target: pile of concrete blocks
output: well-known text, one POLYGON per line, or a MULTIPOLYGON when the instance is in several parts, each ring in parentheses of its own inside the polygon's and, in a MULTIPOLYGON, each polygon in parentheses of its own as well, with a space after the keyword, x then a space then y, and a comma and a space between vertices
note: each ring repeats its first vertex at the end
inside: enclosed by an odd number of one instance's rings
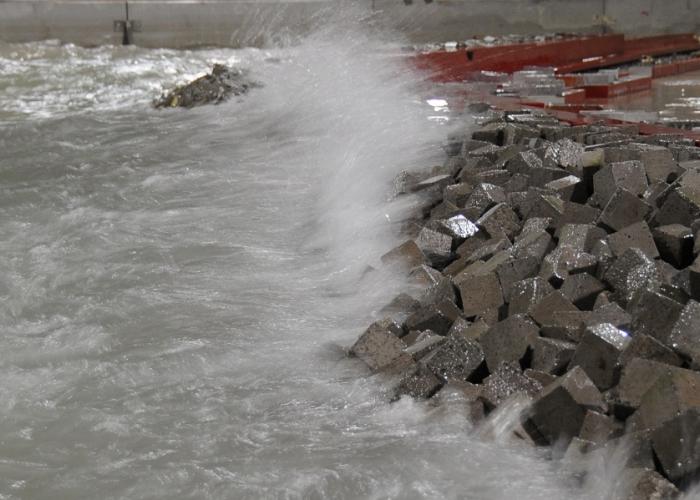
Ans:
POLYGON ((632 498, 672 498, 700 477, 700 205, 700 148, 677 136, 640 136, 635 126, 568 126, 545 114, 528 111, 506 112, 481 107, 478 130, 448 139, 446 163, 425 173, 405 173, 399 181, 401 196, 421 195, 426 204, 407 240, 381 258, 385 265, 428 284, 420 297, 398 296, 391 305, 394 314, 370 326, 349 351, 375 372, 391 375, 390 380, 398 380, 392 392, 394 397, 430 398, 446 387, 462 391, 470 402, 468 415, 477 421, 515 397, 531 399, 530 410, 523 415, 519 435, 536 446, 564 445, 567 457, 600 453, 624 441, 634 448, 624 475, 632 498))

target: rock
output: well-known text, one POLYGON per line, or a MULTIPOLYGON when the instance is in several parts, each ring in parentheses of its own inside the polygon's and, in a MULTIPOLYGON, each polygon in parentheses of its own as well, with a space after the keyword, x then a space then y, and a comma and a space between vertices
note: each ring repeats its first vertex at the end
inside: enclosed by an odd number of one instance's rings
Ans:
POLYGON ((586 273, 581 273, 567 277, 560 289, 561 293, 578 308, 584 310, 592 310, 596 298, 599 293, 605 290, 605 285, 594 277, 586 273))
POLYGON ((497 408, 501 403, 514 394, 523 393, 531 397, 542 390, 542 385, 530 378, 524 375, 518 363, 513 363, 503 362, 484 379, 481 395, 488 408, 497 408))
POLYGON ((154 101, 153 105, 157 108, 183 107, 187 108, 207 104, 217 104, 231 97, 244 94, 253 88, 259 87, 262 85, 250 79, 246 71, 234 68, 230 68, 220 64, 215 64, 211 73, 203 76, 185 85, 178 87, 154 101))
POLYGON ((689 482, 697 479, 700 472, 700 411, 696 409, 691 409, 669 419, 651 433, 653 449, 660 463, 664 473, 672 482, 689 484, 689 482))
POLYGON ((531 277, 533 278, 524 279, 512 285, 508 299, 508 314, 511 315, 521 313, 527 313, 528 310, 542 300, 547 295, 554 291, 553 287, 541 277, 531 277))
POLYGON ((610 198, 600 215, 599 221, 614 230, 619 230, 645 219, 652 212, 652 207, 634 194, 622 188, 618 188, 610 198))
POLYGON ((503 362, 520 362, 528 353, 538 336, 539 329, 535 323, 523 314, 517 314, 497 323, 481 336, 480 340, 489 370, 494 370, 503 362))
POLYGON ((637 333, 632 337, 630 342, 623 350, 618 360, 620 365, 624 366, 636 359, 643 359, 653 361, 672 366, 680 366, 682 363, 681 359, 669 348, 651 336, 637 333))
POLYGON ((632 322, 631 329, 636 334, 652 336, 664 344, 668 343, 671 332, 683 309, 683 305, 658 292, 650 290, 642 289, 635 293, 628 309, 632 316, 632 322))
POLYGON ((683 308, 679 315, 677 320, 672 329, 670 334, 669 343, 673 349, 691 362, 693 368, 697 369, 700 365, 700 303, 690 300, 683 308))
POLYGON ((694 238, 692 231, 689 227, 678 224, 667 225, 656 227, 653 232, 653 237, 660 254, 663 259, 677 268, 681 268, 686 267, 692 263, 693 257, 694 238))
POLYGON ((486 211, 477 221, 478 226, 486 231, 492 238, 499 239, 505 237, 511 240, 520 229, 520 220, 513 210, 505 203, 499 203, 486 211))
POLYGON ((449 337, 441 346, 434 350, 420 361, 419 363, 440 379, 446 382, 453 380, 466 381, 471 381, 472 376, 478 371, 484 361, 484 354, 482 349, 478 342, 472 340, 459 337, 449 337))
POLYGON ((399 358, 404 357, 411 358, 403 351, 407 346, 398 336, 402 331, 400 326, 390 321, 381 321, 374 323, 365 331, 351 348, 350 352, 360 359, 374 371, 380 370, 390 365, 399 358))
POLYGON ((408 269, 421 265, 426 262, 426 258, 419 247, 413 240, 409 240, 388 252, 381 257, 381 262, 386 265, 390 265, 401 266, 408 269))
POLYGON ((582 338, 573 355, 569 365, 569 369, 577 366, 581 367, 600 390, 606 390, 616 384, 618 375, 617 366, 617 361, 621 352, 630 341, 628 334, 608 323, 587 327, 584 332, 582 338))
POLYGON ((561 375, 565 370, 571 359, 576 348, 575 344, 567 341, 542 337, 537 337, 534 341, 532 345, 533 356, 531 365, 533 369, 550 374, 561 375))
POLYGON ((628 248, 638 248, 651 259, 659 257, 659 253, 653 237, 648 225, 645 221, 640 221, 624 228, 608 236, 608 241, 610 249, 615 257, 620 257, 628 248))
POLYGON ((548 386, 536 397, 532 405, 529 415, 523 423, 523 427, 533 440, 539 444, 553 444, 561 441, 566 445, 580 432, 587 410, 605 411, 605 404, 599 391, 583 370, 577 367, 548 386))
POLYGON ((660 278, 656 267, 653 261, 646 256, 642 251, 636 248, 632 248, 625 251, 607 270, 604 276, 604 280, 615 290, 616 300, 624 306, 631 300, 635 292, 646 289, 657 289, 660 285, 660 278))
POLYGON ((495 272, 482 275, 474 275, 466 277, 464 280, 456 283, 460 293, 464 314, 467 317, 480 315, 489 309, 501 307, 504 303, 503 295, 499 280, 495 272))
POLYGON ((594 174, 593 179, 594 189, 596 198, 601 206, 605 206, 610 200, 619 187, 637 196, 643 194, 648 186, 646 173, 640 161, 624 161, 626 162, 610 163, 594 174))

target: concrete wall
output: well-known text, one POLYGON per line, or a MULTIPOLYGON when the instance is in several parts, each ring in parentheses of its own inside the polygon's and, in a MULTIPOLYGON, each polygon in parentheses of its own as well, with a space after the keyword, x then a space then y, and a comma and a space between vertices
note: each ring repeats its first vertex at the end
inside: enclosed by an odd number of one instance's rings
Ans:
MULTIPOLYGON (((435 0, 427 4, 424 0, 413 0, 409 6, 402 0, 135 0, 129 2, 130 18, 140 22, 142 30, 132 36, 136 44, 153 47, 159 46, 180 47, 211 45, 232 46, 264 44, 278 38, 302 34, 329 8, 351 1, 389 26, 401 30, 412 42, 458 40, 477 35, 553 31, 601 31, 601 23, 605 23, 614 31, 641 34, 668 32, 695 31, 700 17, 700 0, 435 0)), ((123 33, 113 32, 113 21, 126 18, 124 0, 0 0, 0 41, 27 41, 53 38, 84 45, 121 43, 123 33)))

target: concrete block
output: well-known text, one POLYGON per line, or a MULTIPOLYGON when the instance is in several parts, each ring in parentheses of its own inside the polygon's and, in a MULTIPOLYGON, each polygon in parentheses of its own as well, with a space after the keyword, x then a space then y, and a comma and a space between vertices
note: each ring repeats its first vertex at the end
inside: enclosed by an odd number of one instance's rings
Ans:
POLYGON ((602 229, 592 224, 564 224, 559 231, 559 245, 566 246, 573 248, 582 252, 591 253, 595 243, 607 237, 607 233, 602 229))
POLYGON ((522 227, 521 233, 515 237, 515 241, 517 242, 522 239, 526 238, 533 233, 539 233, 547 230, 553 220, 550 218, 543 218, 533 217, 525 220, 522 227))
POLYGON ((664 473, 670 480, 680 484, 687 484, 697 479, 700 474, 700 409, 690 409, 672 417, 654 430, 651 435, 653 449, 664 473))
POLYGON ((405 328, 409 330, 420 330, 418 331, 430 330, 439 335, 446 335, 452 325, 461 315, 462 311, 452 302, 445 300, 434 304, 424 305, 419 308, 406 319, 405 328))
POLYGON ((644 194, 648 186, 646 173, 640 161, 624 161, 626 162, 612 163, 608 164, 597 172, 593 177, 593 182, 596 200, 601 207, 604 207, 610 200, 619 187, 637 196, 644 194))
POLYGON ((571 176, 571 174, 565 170, 556 166, 544 166, 540 167, 535 167, 530 169, 527 174, 530 181, 530 186, 538 187, 553 191, 558 194, 559 192, 553 188, 558 186, 557 181, 563 178, 571 176), (548 186, 553 183, 553 187, 548 186))
POLYGON ((540 334, 545 337, 577 343, 580 342, 585 327, 585 323, 590 317, 592 313, 589 311, 556 311, 548 321, 540 325, 540 334))
POLYGON ((532 397, 541 391, 543 387, 540 383, 524 375, 520 366, 517 362, 503 362, 497 366, 483 382, 483 387, 481 392, 481 396, 487 407, 492 409, 497 407, 507 399, 515 394, 523 394, 532 397))
POLYGON ((536 304, 529 309, 528 314, 540 325, 554 323, 554 315, 559 312, 565 312, 567 311, 576 312, 580 311, 559 291, 554 291, 544 297, 536 304))
POLYGON ((569 364, 570 369, 577 366, 581 367, 600 390, 604 391, 616 384, 619 375, 617 361, 620 354, 630 340, 628 334, 610 324, 601 324, 586 328, 569 364))
POLYGON ((403 350, 408 346, 396 335, 402 332, 401 326, 386 321, 374 323, 364 332, 350 349, 350 353, 361 360, 374 371, 380 370, 388 366, 402 356, 409 356, 403 350))
POLYGON ((501 122, 496 122, 485 125, 476 130, 472 134, 472 139, 475 140, 491 143, 498 146, 502 146, 504 142, 506 124, 501 122))
POLYGON ((524 220, 532 218, 548 218, 552 220, 552 225, 554 225, 554 221, 559 221, 564 214, 565 206, 565 201, 553 194, 544 194, 535 190, 529 190, 524 199, 520 201, 516 206, 511 200, 511 204, 521 216, 524 220))
POLYGON ((502 186, 506 193, 510 193, 527 191, 528 187, 531 184, 529 175, 519 174, 513 174, 506 183, 502 186))
POLYGON ((655 218, 656 222, 660 225, 679 224, 690 227, 694 220, 700 217, 700 172, 690 171, 684 174, 676 183, 672 190, 665 199, 655 218))
POLYGON ((696 369, 700 368, 700 304, 694 300, 690 300, 683 308, 678 318, 671 331, 668 342, 671 347, 685 358, 690 361, 691 365, 696 369))
POLYGON ((485 357, 487 366, 491 372, 503 362, 519 362, 524 359, 531 349, 539 333, 539 328, 527 315, 519 314, 509 317, 493 325, 488 331, 481 335, 480 341, 485 357))
POLYGON ((477 225, 484 230, 493 238, 499 239, 505 237, 511 241, 520 230, 520 220, 516 213, 505 203, 499 203, 486 211, 477 221, 477 225))
POLYGON ((539 444, 553 444, 561 441, 564 445, 569 443, 571 439, 579 434, 587 410, 591 409, 604 412, 606 407, 601 394, 582 369, 575 368, 545 388, 534 400, 529 415, 523 423, 523 427, 535 442, 539 444))
POLYGON ((700 301, 700 255, 694 261, 687 269, 687 287, 691 297, 695 300, 700 301))
POLYGON ((622 433, 622 426, 612 418, 599 412, 587 410, 585 414, 583 422, 578 437, 583 440, 588 441, 598 446, 602 445, 610 439, 619 435, 622 433))
POLYGON ((479 217, 490 208, 500 203, 506 202, 506 197, 505 192, 502 187, 491 184, 481 183, 476 186, 467 200, 464 206, 464 208, 473 210, 475 214, 479 217))
POLYGON ((467 179, 470 182, 474 184, 485 183, 503 187, 508 183, 511 178, 511 173, 504 169, 492 169, 490 170, 482 171, 467 179))
POLYGON ((628 345, 623 350, 618 360, 619 364, 624 367, 635 359, 643 359, 673 366, 681 366, 682 362, 680 358, 668 347, 663 344, 653 337, 645 334, 635 334, 628 345))
POLYGON ((536 153, 531 150, 529 150, 517 154, 507 162, 506 169, 514 175, 517 174, 530 175, 531 170, 538 168, 543 168, 543 163, 541 158, 536 153))
POLYGON ((465 381, 474 381, 470 379, 477 372, 484 362, 484 353, 479 343, 473 340, 455 336, 456 337, 449 337, 441 346, 434 350, 420 361, 420 365, 427 369, 441 380, 447 382, 452 380, 465 381))
POLYGON ((537 337, 532 346, 533 353, 531 367, 536 370, 550 374, 561 375, 565 370, 569 363, 576 348, 574 343, 562 340, 542 337, 537 337))
POLYGON ((596 224, 601 215, 601 211, 595 207, 581 204, 570 201, 562 200, 562 212, 558 217, 554 217, 551 227, 555 230, 555 237, 559 235, 560 228, 567 224, 596 224))
POLYGON ((475 236, 479 229, 477 225, 462 215, 457 215, 446 219, 434 221, 436 228, 434 229, 451 237, 453 242, 452 247, 454 250, 466 240, 475 236))
POLYGON ((568 171, 577 173, 580 169, 582 164, 582 158, 584 154, 584 147, 568 138, 562 138, 546 148, 545 158, 550 158, 557 164, 568 171))
POLYGON ((553 287, 541 277, 534 277, 525 279, 513 284, 508 297, 508 315, 523 313, 527 313, 528 310, 544 298, 545 296, 554 291, 553 287))
POLYGON ((471 184, 462 182, 462 183, 455 184, 446 186, 443 192, 443 200, 452 204, 458 207, 463 207, 475 187, 471 184))
POLYGON ((585 185, 579 177, 572 175, 568 175, 557 179, 544 184, 544 188, 553 192, 563 200, 572 201, 578 203, 583 203, 587 200, 588 196, 587 190, 585 185))
POLYGON ((416 240, 417 245, 425 256, 431 266, 438 268, 443 267, 453 260, 452 247, 452 238, 445 234, 425 227, 420 232, 416 240))
POLYGON ((510 259, 498 266, 496 270, 504 297, 509 297, 515 285, 525 279, 533 277, 538 273, 539 269, 540 260, 536 257, 531 256, 517 259, 510 259))
POLYGON ((469 276, 467 280, 458 282, 457 285, 459 290, 464 313, 466 317, 479 315, 491 308, 499 308, 504 304, 504 300, 502 290, 496 272, 481 275, 469 276))
POLYGON ((634 194, 622 188, 617 188, 605 206, 599 218, 599 222, 604 224, 614 230, 619 230, 640 221, 644 220, 652 212, 652 207, 634 194))
POLYGON ((418 369, 405 375, 394 390, 394 400, 405 395, 419 399, 426 399, 431 397, 440 390, 444 383, 431 372, 423 368, 419 367, 418 369))
POLYGON ((660 474, 654 470, 643 468, 636 468, 632 469, 624 469, 617 480, 616 487, 613 498, 615 500, 673 500, 679 497, 680 492, 675 485, 670 482, 660 474))
POLYGON ((426 330, 418 335, 413 343, 409 345, 404 351, 411 356, 416 362, 425 356, 445 341, 445 337, 436 334, 430 330, 426 330))
POLYGON ((418 245, 413 240, 409 240, 381 256, 381 262, 385 265, 401 267, 405 269, 411 269, 428 261, 418 245))
POLYGON ((618 399, 621 404, 631 409, 635 409, 639 407, 646 392, 663 376, 672 375, 675 370, 682 370, 680 368, 653 360, 640 358, 632 358, 622 367, 621 372, 620 381, 617 388, 618 399))
POLYGON ((556 380, 557 376, 541 371, 528 368, 524 372, 525 376, 533 380, 538 383, 543 387, 548 385, 552 383, 556 380))
POLYGON ((654 290, 660 288, 660 279, 657 268, 652 260, 647 257, 642 251, 636 248, 632 248, 627 250, 612 264, 607 269, 604 276, 604 281, 608 283, 614 290, 616 299, 621 305, 625 306, 632 298, 635 293, 639 290, 649 289, 654 290))
POLYGON ((645 221, 640 221, 624 228, 608 236, 608 244, 614 256, 619 258, 628 248, 638 248, 651 259, 659 257, 659 253, 653 237, 648 225, 645 221))
POLYGON ((480 319, 470 323, 462 319, 457 319, 448 333, 448 337, 456 336, 464 339, 480 341, 481 336, 491 327, 486 322, 480 319))
POLYGON ((693 257, 694 237, 692 231, 689 227, 678 224, 671 224, 657 227, 653 231, 653 237, 660 254, 663 259, 679 269, 686 267, 692 263, 693 257))
POLYGON ((598 265, 598 260, 595 256, 565 245, 559 245, 555 250, 545 257, 539 275, 551 283, 555 287, 560 286, 572 274, 586 273, 594 275, 598 265))
POLYGON ((449 185, 454 183, 454 180, 451 175, 447 175, 443 174, 430 177, 424 180, 418 182, 413 185, 410 192, 419 192, 427 190, 432 190, 436 191, 441 192, 449 185))
POLYGON ((677 302, 658 292, 646 289, 641 289, 636 292, 629 304, 628 310, 632 316, 632 322, 631 329, 636 335, 640 334, 652 336, 661 342, 668 345, 669 341, 669 337, 683 309, 683 304, 677 302))
POLYGON ((596 298, 599 293, 605 290, 605 285, 599 280, 587 273, 579 273, 567 277, 562 285, 560 289, 561 293, 578 308, 582 310, 592 310, 596 298))
POLYGON ((618 305, 617 303, 613 302, 594 309, 591 315, 585 319, 584 324, 586 326, 592 326, 604 323, 609 323, 618 328, 627 331, 631 328, 632 322, 632 316, 618 305))
MULTIPOLYGON (((700 409, 700 373, 694 371, 669 366, 666 371, 659 376, 654 383, 643 395, 638 409, 627 421, 627 429, 634 430, 655 429, 663 423, 690 409, 700 409)), ((642 375, 647 378, 652 378, 648 372, 642 375)))
POLYGON ((552 238, 547 231, 542 230, 537 232, 531 231, 523 237, 516 240, 512 250, 512 254, 514 258, 526 258, 531 257, 536 259, 541 263, 545 256, 554 249, 554 244, 552 238))

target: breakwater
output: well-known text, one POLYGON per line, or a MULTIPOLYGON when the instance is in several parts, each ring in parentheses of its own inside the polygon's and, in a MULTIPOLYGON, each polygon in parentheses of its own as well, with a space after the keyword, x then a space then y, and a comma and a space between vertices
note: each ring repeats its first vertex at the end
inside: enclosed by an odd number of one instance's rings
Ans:
POLYGON ((421 295, 400 294, 384 308, 385 318, 370 325, 349 352, 392 381, 391 397, 436 398, 443 390, 461 393, 466 403, 463 415, 477 425, 484 425, 505 406, 514 414, 511 436, 533 446, 549 446, 567 467, 585 469, 585 462, 615 460, 620 471, 604 498, 646 499, 673 498, 697 480, 700 468, 697 444, 700 433, 700 217, 700 149, 691 142, 675 136, 640 136, 635 126, 566 126, 548 115, 525 110, 504 112, 473 104, 480 127, 452 137, 447 143, 445 163, 426 172, 405 172, 397 178, 397 196, 417 196, 423 204, 405 224, 406 241, 381 257, 384 265, 425 286, 421 295))

